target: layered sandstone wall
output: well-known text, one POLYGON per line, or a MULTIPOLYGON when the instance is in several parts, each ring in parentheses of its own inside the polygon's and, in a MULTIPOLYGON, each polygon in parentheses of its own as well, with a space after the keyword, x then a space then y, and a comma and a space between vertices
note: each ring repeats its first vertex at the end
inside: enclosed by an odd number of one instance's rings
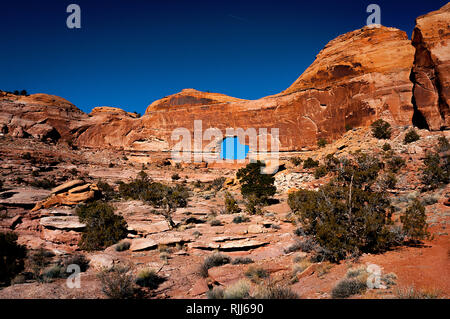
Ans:
POLYGON ((96 108, 88 115, 82 112, 69 102, 61 98, 43 94, 35 94, 28 97, 22 97, 0 92, 0 127, 2 132, 16 136, 59 136, 81 146, 96 148, 114 148, 141 151, 169 151, 176 142, 170 138, 175 128, 187 128, 193 136, 194 120, 202 120, 203 129, 219 128, 224 136, 227 128, 257 129, 266 128, 270 134, 271 128, 279 128, 280 151, 290 151, 316 147, 319 137, 330 141, 338 138, 350 127, 367 126, 379 117, 398 125, 411 125, 414 121, 433 130, 449 127, 449 75, 450 3, 440 9, 418 18, 411 42, 402 30, 380 26, 367 27, 344 34, 329 42, 311 65, 291 86, 281 93, 256 100, 244 100, 217 93, 201 92, 190 88, 153 102, 141 118, 117 108, 105 107, 96 108))
POLYGON ((412 38, 412 42, 416 49, 415 56, 414 65, 411 78, 414 83, 414 97, 416 106, 422 120, 425 121, 424 126, 432 130, 438 130, 442 128, 448 128, 450 125, 450 35, 450 2, 439 10, 438 10, 417 18, 415 27, 412 38))

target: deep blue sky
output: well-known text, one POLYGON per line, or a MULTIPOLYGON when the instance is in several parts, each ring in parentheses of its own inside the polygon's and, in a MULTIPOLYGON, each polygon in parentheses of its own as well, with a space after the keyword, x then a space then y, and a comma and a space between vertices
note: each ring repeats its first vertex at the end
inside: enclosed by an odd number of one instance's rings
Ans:
POLYGON ((313 62, 316 55, 330 40, 341 34, 363 27, 367 19, 366 6, 372 2, 381 5, 381 24, 405 30, 411 37, 415 17, 442 7, 447 1, 430 0, 366 1, 334 0, 330 1, 238 0, 181 1, 171 0, 150 1, 140 0, 38 0, 2 1, 0 9, 0 90, 26 89, 31 93, 47 93, 64 97, 86 112, 97 106, 115 106, 142 113, 152 101, 188 88, 221 93, 241 98, 255 99, 285 90, 313 62), (66 24, 66 8, 71 2, 81 6, 81 29, 67 29, 66 24))

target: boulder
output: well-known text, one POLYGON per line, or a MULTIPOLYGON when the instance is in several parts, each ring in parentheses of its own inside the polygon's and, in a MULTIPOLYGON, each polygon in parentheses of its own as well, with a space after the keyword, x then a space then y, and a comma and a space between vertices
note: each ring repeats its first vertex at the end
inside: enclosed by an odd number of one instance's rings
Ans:
POLYGON ((138 221, 129 221, 128 224, 128 230, 132 232, 136 232, 144 235, 157 233, 164 232, 170 230, 169 226, 167 222, 167 221, 152 222, 138 221))
POLYGON ((158 244, 155 240, 147 238, 142 238, 144 239, 135 239, 131 240, 130 252, 131 251, 142 251, 149 250, 157 248, 158 244))
POLYGON ((54 206, 63 205, 72 206, 70 205, 75 205, 89 201, 95 199, 99 191, 99 190, 96 184, 87 184, 87 189, 83 192, 67 192, 61 193, 59 190, 57 194, 52 194, 48 199, 38 202, 35 206, 31 211, 36 211, 42 209, 47 209, 54 206))

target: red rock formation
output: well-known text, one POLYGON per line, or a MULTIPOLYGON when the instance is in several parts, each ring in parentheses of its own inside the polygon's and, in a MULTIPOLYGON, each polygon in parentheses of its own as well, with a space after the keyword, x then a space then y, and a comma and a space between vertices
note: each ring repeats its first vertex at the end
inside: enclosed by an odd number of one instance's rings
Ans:
POLYGON ((450 127, 450 54, 450 2, 439 10, 424 15, 416 19, 416 26, 413 33, 412 42, 416 49, 412 79, 414 83, 414 94, 415 102, 418 112, 418 122, 423 117, 426 122, 422 124, 429 127, 432 130, 438 130, 443 127, 450 127))
MULTIPOLYGON (((193 136, 194 120, 202 120, 203 131, 211 127, 220 129, 224 136, 227 128, 256 128, 279 129, 280 151, 288 151, 315 147, 319 138, 333 140, 340 137, 348 127, 366 126, 380 117, 399 125, 411 125, 414 116, 422 113, 429 127, 434 130, 448 125, 449 100, 449 52, 448 45, 450 4, 440 10, 418 18, 413 40, 416 50, 404 32, 397 29, 380 26, 367 27, 344 34, 329 42, 317 56, 315 61, 289 88, 278 94, 252 101, 239 99, 216 93, 207 93, 189 89, 153 102, 141 118, 117 108, 104 107, 96 108, 88 116, 63 99, 51 96, 37 95, 22 97, 3 93, 0 97, 0 129, 16 136, 32 135, 39 138, 51 134, 53 128, 66 139, 73 137, 77 145, 94 148, 105 147, 141 151, 169 151, 177 141, 171 139, 172 130, 180 127, 187 128, 193 136), (412 100, 416 101, 417 109, 415 113, 412 100), (411 73, 414 81, 414 99, 411 73)), ((210 141, 204 141, 204 146, 210 141)))
POLYGON ((80 126, 82 120, 87 119, 87 115, 65 99, 56 96, 44 94, 35 94, 28 96, 18 96, 0 91, 0 127, 3 133, 8 133, 20 137, 25 137, 29 135, 41 139, 48 139, 57 140, 60 138, 67 140, 71 140, 76 131, 80 126))
POLYGON ((383 116, 398 124, 405 125, 410 124, 413 115, 412 96, 412 84, 409 77, 413 61, 414 49, 404 32, 393 28, 382 27, 376 28, 366 27, 341 36, 331 41, 319 54, 316 60, 294 84, 282 93, 253 101, 242 100, 215 93, 207 93, 189 89, 154 102, 148 108, 145 115, 139 120, 122 117, 111 117, 109 121, 89 128, 82 133, 78 140, 81 145, 95 147, 107 145, 137 150, 168 150, 176 143, 170 139, 174 128, 183 127, 193 131, 194 120, 202 120, 204 130, 210 127, 217 127, 225 134, 225 128, 268 128, 280 128, 280 151, 298 150, 304 147, 315 146, 318 138, 335 139, 342 135, 346 126, 364 126, 383 116))

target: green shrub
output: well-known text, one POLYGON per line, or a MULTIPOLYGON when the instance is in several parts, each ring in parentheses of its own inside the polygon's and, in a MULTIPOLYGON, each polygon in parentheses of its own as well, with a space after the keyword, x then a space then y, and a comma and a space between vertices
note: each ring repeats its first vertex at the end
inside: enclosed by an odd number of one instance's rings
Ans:
POLYGON ((225 192, 225 213, 230 214, 236 214, 241 212, 241 210, 237 204, 236 200, 233 197, 229 192, 225 192))
POLYGON ((41 179, 43 180, 34 180, 29 184, 33 187, 47 189, 51 189, 55 187, 56 185, 55 181, 54 180, 50 180, 46 178, 41 179))
POLYGON ((382 177, 380 181, 380 186, 384 189, 394 189, 397 183, 397 179, 394 173, 389 172, 382 177))
POLYGON ((125 251, 129 249, 131 245, 129 241, 123 241, 119 243, 115 246, 115 250, 118 252, 120 252, 125 251))
POLYGON ((141 171, 137 178, 128 183, 121 182, 119 185, 119 193, 122 198, 129 198, 137 200, 141 200, 149 203, 155 207, 160 207, 167 203, 169 203, 175 207, 186 207, 189 196, 188 190, 182 185, 176 185, 172 187, 156 182, 153 182, 144 171, 141 171))
POLYGON ((296 293, 292 291, 290 287, 278 284, 270 284, 266 286, 261 286, 254 295, 253 297, 257 299, 298 299, 299 297, 296 293))
POLYGON ((327 171, 331 172, 335 172, 339 166, 340 162, 340 160, 333 154, 328 154, 325 158, 325 166, 327 171))
POLYGON ((390 221, 390 203, 384 193, 373 190, 371 186, 377 177, 380 166, 378 159, 360 154, 355 161, 347 161, 339 170, 339 178, 323 186, 317 191, 300 190, 294 193, 289 194, 288 203, 293 213, 297 214, 306 234, 314 237, 321 249, 319 256, 331 261, 337 261, 352 255, 357 255, 363 252, 380 252, 389 248, 391 244, 389 231, 387 226, 390 221))
POLYGON ((238 224, 238 223, 242 223, 250 221, 250 218, 247 217, 242 215, 239 215, 234 217, 232 222, 238 224))
POLYGON ((181 178, 178 173, 174 173, 171 177, 172 180, 175 181, 180 179, 181 178))
POLYGON ((221 190, 226 180, 226 178, 224 177, 219 177, 214 179, 211 184, 211 188, 216 191, 217 191, 221 190))
POLYGON ((321 178, 327 175, 328 173, 326 166, 322 165, 318 167, 317 167, 314 173, 314 177, 317 179, 321 178))
POLYGON ((79 243, 79 247, 84 250, 92 251, 93 250, 101 250, 116 243, 127 236, 127 224, 123 217, 114 214, 114 208, 105 202, 97 201, 77 207, 76 212, 81 222, 86 224, 86 228, 83 233, 79 243))
POLYGON ((65 277, 64 268, 60 265, 54 265, 44 270, 43 275, 43 280, 47 282, 51 282, 54 279, 59 278, 63 278, 65 277))
POLYGON ((366 283, 362 282, 361 281, 357 279, 352 279, 346 278, 342 280, 332 289, 332 298, 345 298, 349 297, 353 295, 362 293, 366 290, 367 286, 366 283))
POLYGON ((317 167, 319 166, 319 161, 315 161, 311 158, 309 157, 304 161, 303 166, 303 168, 306 169, 317 167))
POLYGON ((350 124, 345 124, 345 130, 346 132, 352 130, 353 128, 354 127, 350 124))
POLYGON ((116 193, 113 187, 109 184, 108 183, 101 180, 97 182, 97 185, 99 189, 101 192, 103 198, 107 201, 114 199, 116 197, 116 193))
POLYGON ((297 166, 302 165, 300 164, 304 161, 299 157, 292 157, 291 156, 290 161, 293 165, 297 166))
POLYGON ((300 240, 296 240, 295 242, 286 248, 284 249, 284 253, 286 254, 297 251, 301 250, 301 242, 300 240))
POLYGON ((274 185, 275 178, 270 174, 265 174, 260 171, 265 167, 265 164, 259 161, 254 163, 250 163, 244 168, 239 169, 236 175, 240 181, 241 187, 241 193, 243 197, 247 199, 251 197, 256 201, 261 204, 266 204, 270 198, 274 195, 276 191, 276 187, 274 185))
POLYGON ((416 131, 415 132, 414 128, 411 128, 406 134, 404 138, 404 144, 408 144, 419 140, 420 138, 420 137, 416 131))
POLYGON ((390 170, 394 173, 396 173, 402 168, 407 165, 404 159, 399 156, 393 156, 387 161, 387 165, 390 170))
POLYGON ((34 279, 39 280, 39 281, 43 279, 42 276, 42 272, 45 267, 49 264, 50 260, 50 258, 54 256, 55 255, 51 252, 47 250, 42 247, 40 247, 31 254, 29 258, 29 264, 31 269, 33 273, 34 279))
POLYGON ((22 157, 22 159, 30 160, 34 158, 32 157, 30 152, 28 152, 24 153, 21 157, 22 157))
POLYGON ((247 281, 243 280, 241 280, 226 289, 224 292, 223 298, 226 299, 244 299, 249 297, 250 287, 250 286, 247 281))
POLYGON ((74 264, 79 266, 81 272, 85 272, 88 269, 89 265, 89 260, 87 260, 85 256, 79 253, 70 256, 68 256, 64 258, 62 263, 63 271, 67 273, 67 267, 70 265, 74 264))
POLYGON ((125 299, 133 297, 136 291, 133 277, 129 271, 129 268, 125 267, 116 266, 106 270, 101 271, 98 275, 98 277, 101 283, 103 293, 107 296, 112 299, 125 299))
POLYGON ((323 138, 321 138, 317 141, 317 145, 321 148, 325 147, 327 145, 327 141, 323 138))
POLYGON ((449 150, 450 150, 450 144, 448 140, 445 136, 440 136, 438 139, 437 153, 438 152, 445 152, 449 150))
POLYGON ((222 222, 220 220, 216 219, 212 219, 210 222, 210 225, 214 227, 215 226, 222 226, 222 222))
POLYGON ((425 166, 422 171, 422 181, 426 188, 435 189, 442 185, 445 185, 449 183, 450 171, 450 162, 448 157, 444 157, 442 165, 441 162, 440 155, 437 153, 427 153, 424 162, 425 166))
POLYGON ((403 225, 403 231, 411 240, 416 241, 428 238, 430 237, 430 233, 428 231, 428 225, 426 221, 425 207, 421 204, 419 200, 415 199, 411 205, 407 208, 404 215, 400 216, 400 219, 403 225))
POLYGON ((233 265, 242 264, 249 264, 254 263, 253 259, 252 259, 248 257, 238 257, 234 259, 233 259, 232 263, 233 265))
POLYGON ((229 256, 219 253, 215 253, 205 258, 205 259, 202 265, 200 266, 199 273, 202 277, 206 278, 208 275, 208 270, 213 267, 221 266, 225 264, 227 264, 231 262, 231 258, 229 256))
POLYGON ((298 274, 296 273, 301 273, 308 268, 311 264, 312 263, 306 260, 303 260, 299 262, 295 264, 294 263, 292 275, 295 276, 298 274))
POLYGON ((10 231, 6 233, 0 233, 0 285, 9 285, 12 279, 24 269, 24 261, 27 253, 26 248, 27 247, 17 244, 18 236, 10 231))
POLYGON ((151 289, 155 289, 159 287, 159 285, 165 281, 165 278, 159 276, 154 270, 150 270, 146 269, 138 273, 138 274, 135 281, 137 285, 141 286, 142 287, 146 287, 151 289))
POLYGON ((441 293, 437 290, 428 290, 418 289, 413 286, 403 288, 399 288, 395 290, 395 295, 397 299, 435 299, 439 298, 440 294, 441 293))
POLYGON ((390 139, 391 135, 391 125, 385 121, 381 119, 379 119, 371 124, 372 132, 372 133, 375 138, 382 139, 390 139))
POLYGON ((224 297, 224 289, 221 287, 217 286, 213 288, 206 292, 206 295, 208 299, 223 299, 224 297))
POLYGON ((385 143, 382 147, 383 151, 384 151, 386 152, 391 150, 392 149, 390 144, 389 143, 385 143))
POLYGON ((245 212, 251 215, 263 215, 264 212, 262 208, 262 204, 260 200, 255 197, 257 196, 252 195, 248 197, 247 198, 245 204, 245 212))
POLYGON ((260 267, 252 266, 250 266, 245 273, 245 276, 249 278, 250 280, 254 282, 258 282, 262 279, 268 278, 270 276, 269 275, 268 271, 260 267))

